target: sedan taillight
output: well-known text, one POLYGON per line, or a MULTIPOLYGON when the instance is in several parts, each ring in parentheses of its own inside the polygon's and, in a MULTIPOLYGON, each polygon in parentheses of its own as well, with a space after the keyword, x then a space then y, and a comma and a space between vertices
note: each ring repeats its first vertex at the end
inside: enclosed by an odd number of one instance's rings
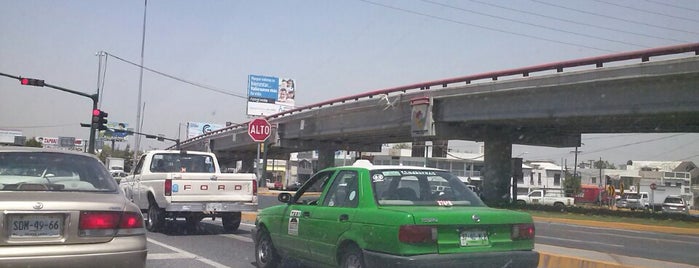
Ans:
POLYGON ((535 228, 533 224, 516 224, 512 226, 511 237, 512 240, 517 240, 534 239, 535 235, 535 228))
POLYGON ((80 236, 121 236, 145 234, 145 231, 143 227, 143 219, 140 213, 134 212, 100 211, 84 211, 80 213, 79 226, 80 236))
POLYGON ((407 243, 431 243, 437 241, 437 232, 436 227, 431 226, 413 225, 402 225, 399 229, 398 237, 400 242, 407 243))

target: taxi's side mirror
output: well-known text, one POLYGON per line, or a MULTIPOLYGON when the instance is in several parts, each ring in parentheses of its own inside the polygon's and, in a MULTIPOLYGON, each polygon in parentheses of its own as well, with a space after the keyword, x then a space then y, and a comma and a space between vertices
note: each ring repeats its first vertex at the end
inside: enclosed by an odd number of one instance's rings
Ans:
POLYGON ((278 201, 282 203, 289 203, 292 198, 291 194, 289 193, 283 192, 278 195, 278 201))

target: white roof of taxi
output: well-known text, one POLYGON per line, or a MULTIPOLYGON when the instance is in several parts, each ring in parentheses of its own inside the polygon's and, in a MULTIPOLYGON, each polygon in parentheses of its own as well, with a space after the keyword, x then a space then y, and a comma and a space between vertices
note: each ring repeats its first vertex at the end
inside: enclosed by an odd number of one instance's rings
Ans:
POLYGON ((356 161, 353 165, 347 167, 362 167, 366 168, 370 170, 391 169, 414 170, 434 170, 442 171, 444 170, 435 168, 427 167, 409 166, 401 165, 374 165, 368 160, 361 159, 356 161))

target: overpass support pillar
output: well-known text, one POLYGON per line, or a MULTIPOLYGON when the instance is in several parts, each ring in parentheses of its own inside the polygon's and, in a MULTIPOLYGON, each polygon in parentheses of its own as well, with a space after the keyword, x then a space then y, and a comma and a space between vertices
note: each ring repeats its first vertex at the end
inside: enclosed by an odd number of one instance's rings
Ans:
POLYGON ((334 167, 335 165, 335 149, 322 149, 318 150, 318 170, 321 170, 330 167, 334 167))
POLYGON ((239 170, 240 173, 254 173, 255 171, 254 166, 255 158, 253 157, 247 157, 242 159, 241 162, 241 167, 239 170))
POLYGON ((512 144, 504 131, 496 129, 489 129, 484 144, 485 148, 484 161, 483 192, 483 201, 490 206, 500 206, 509 203, 510 187, 510 183, 512 175, 512 166, 511 162, 512 144))

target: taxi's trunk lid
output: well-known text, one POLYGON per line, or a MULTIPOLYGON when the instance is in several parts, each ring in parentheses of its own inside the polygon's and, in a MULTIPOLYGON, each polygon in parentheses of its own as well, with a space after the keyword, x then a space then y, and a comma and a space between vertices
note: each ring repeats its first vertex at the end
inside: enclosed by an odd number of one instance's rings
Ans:
POLYGON ((531 216, 525 213, 514 213, 510 211, 502 214, 503 210, 484 207, 465 207, 453 206, 449 207, 417 206, 404 207, 394 206, 386 209, 404 212, 412 216, 414 225, 423 226, 431 226, 433 231, 439 253, 479 252, 492 251, 523 250, 532 250, 534 242, 533 236, 529 239, 520 239, 518 232, 523 232, 527 228, 532 228, 526 230, 534 232, 533 222, 531 216))

